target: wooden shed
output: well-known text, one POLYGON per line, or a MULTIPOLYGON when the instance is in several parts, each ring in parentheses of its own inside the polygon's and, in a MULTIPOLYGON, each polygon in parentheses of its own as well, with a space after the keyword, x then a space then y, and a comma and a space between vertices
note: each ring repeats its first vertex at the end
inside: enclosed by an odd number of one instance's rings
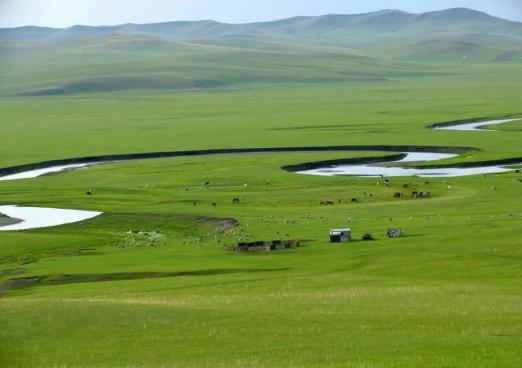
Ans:
POLYGON ((225 251, 232 252, 249 252, 254 253, 267 252, 279 250, 290 249, 294 249, 300 246, 300 241, 296 240, 274 240, 272 241, 241 242, 234 246, 225 245, 225 251))

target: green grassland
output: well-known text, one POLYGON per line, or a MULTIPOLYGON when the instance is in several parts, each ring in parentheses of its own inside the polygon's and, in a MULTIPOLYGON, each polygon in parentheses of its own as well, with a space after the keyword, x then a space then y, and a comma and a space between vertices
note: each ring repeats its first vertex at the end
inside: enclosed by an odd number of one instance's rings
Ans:
MULTIPOLYGON (((522 302, 520 228, 522 217, 522 175, 514 173, 446 179, 392 178, 389 189, 377 178, 303 176, 285 171, 281 167, 314 161, 386 155, 390 152, 302 152, 296 153, 216 155, 110 163, 66 173, 25 180, 0 182, 0 203, 104 211, 102 216, 77 224, 20 232, 0 232, 0 366, 11 367, 514 367, 522 365, 522 302), (301 248, 263 254, 224 253, 224 245, 236 242, 238 237, 251 240, 300 239, 301 248), (356 242, 335 246, 328 243, 328 230, 333 227, 352 227, 356 242), (431 191, 429 199, 393 198, 394 191, 431 191), (407 236, 399 239, 385 238, 387 227, 401 227, 407 236), (377 237, 373 242, 359 241, 366 231, 377 237), (337 203, 332 208, 319 205, 328 199, 337 203), (402 187, 411 180, 410 190, 402 187)), ((0 167, 83 156, 199 149, 352 145, 413 145, 471 147, 478 148, 446 163, 522 157, 518 131, 482 132, 435 131, 427 127, 433 123, 472 118, 522 117, 522 65, 518 63, 466 63, 449 59, 433 64, 359 57, 338 49, 281 52, 227 45, 158 44, 125 38, 107 46, 107 38, 64 45, 2 44, 0 63, 0 167)), ((517 126, 510 122, 499 129, 517 126)))
POLYGON ((507 131, 518 131, 522 130, 522 127, 521 120, 517 120, 502 124, 501 123, 498 127, 497 126, 498 130, 507 131))

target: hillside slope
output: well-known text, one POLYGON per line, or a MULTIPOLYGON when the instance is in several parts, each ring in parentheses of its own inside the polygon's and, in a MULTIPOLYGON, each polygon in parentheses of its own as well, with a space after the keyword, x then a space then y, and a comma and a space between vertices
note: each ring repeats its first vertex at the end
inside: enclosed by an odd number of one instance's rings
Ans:
POLYGON ((315 37, 338 38, 353 37, 363 34, 372 39, 393 36, 401 36, 422 33, 487 33, 522 36, 522 24, 497 18, 481 12, 463 8, 458 8, 420 14, 412 14, 397 10, 386 10, 364 14, 348 15, 335 14, 322 16, 298 17, 269 22, 242 24, 227 24, 209 20, 201 21, 181 21, 143 25, 131 24, 98 27, 76 26, 64 29, 33 27, 25 27, 9 29, 0 29, 0 40, 21 41, 64 41, 98 37, 110 34, 129 35, 150 35, 166 38, 187 40, 206 39, 235 36, 268 36, 315 37))

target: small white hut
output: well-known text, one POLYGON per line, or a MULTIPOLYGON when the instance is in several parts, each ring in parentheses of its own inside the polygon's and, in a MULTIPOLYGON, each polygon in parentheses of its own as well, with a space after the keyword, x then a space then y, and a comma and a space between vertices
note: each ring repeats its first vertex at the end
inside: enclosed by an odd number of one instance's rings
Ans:
POLYGON ((332 243, 336 243, 349 242, 352 240, 351 235, 351 229, 333 229, 331 230, 330 231, 330 242, 332 243))

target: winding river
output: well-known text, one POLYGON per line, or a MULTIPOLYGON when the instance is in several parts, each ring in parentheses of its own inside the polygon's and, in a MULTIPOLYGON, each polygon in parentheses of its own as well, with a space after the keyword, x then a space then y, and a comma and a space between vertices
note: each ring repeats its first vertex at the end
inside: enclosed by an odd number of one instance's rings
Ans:
POLYGON ((498 125, 515 121, 521 119, 502 119, 498 120, 491 120, 478 122, 466 123, 461 124, 459 123, 452 125, 448 125, 434 126, 434 129, 439 130, 465 131, 473 131, 477 130, 484 131, 496 131, 493 129, 484 129, 483 127, 498 125))
MULTIPOLYGON (((429 168, 409 167, 401 164, 422 163, 436 161, 458 157, 459 155, 452 153, 428 152, 426 147, 416 147, 417 152, 402 152, 406 156, 397 161, 372 164, 361 164, 339 165, 300 171, 295 171, 300 174, 324 176, 355 176, 366 177, 383 176, 452 177, 506 172, 512 170, 513 165, 522 165, 522 160, 518 162, 512 162, 508 165, 488 165, 472 167, 445 167, 429 168)), ((336 147, 311 147, 277 148, 229 149, 216 150, 171 152, 101 157, 91 162, 55 164, 50 164, 46 167, 46 163, 38 164, 39 168, 15 170, 15 172, 0 177, 0 181, 31 179, 50 174, 63 172, 95 165, 104 162, 109 162, 166 157, 178 157, 217 154, 262 153, 275 152, 350 151, 400 151, 400 147, 384 146, 338 146, 336 147)), ((0 231, 26 230, 31 229, 50 227, 79 222, 99 216, 101 212, 66 209, 9 206, 0 206, 0 212, 11 218, 20 220, 20 222, 0 227, 0 231)), ((502 124, 520 119, 498 119, 478 122, 457 123, 450 125, 444 125, 433 126, 433 129, 442 130, 469 131, 475 130, 486 131, 492 131, 492 129, 481 129, 481 127, 502 124)))
POLYGON ((438 168, 424 168, 406 167, 398 166, 402 163, 422 163, 457 157, 459 155, 452 154, 430 153, 421 153, 405 152, 406 158, 398 161, 388 163, 369 165, 339 165, 328 168, 322 168, 302 171, 298 171, 299 174, 322 176, 348 176, 371 177, 403 177, 407 176, 426 177, 454 177, 507 172, 513 170, 505 166, 489 166, 462 168, 458 167, 438 168))
POLYGON ((7 181, 14 180, 29 179, 47 175, 86 167, 91 166, 97 164, 96 162, 91 162, 93 163, 78 164, 64 165, 38 169, 25 171, 23 172, 2 176, 0 177, 0 181, 7 181))

